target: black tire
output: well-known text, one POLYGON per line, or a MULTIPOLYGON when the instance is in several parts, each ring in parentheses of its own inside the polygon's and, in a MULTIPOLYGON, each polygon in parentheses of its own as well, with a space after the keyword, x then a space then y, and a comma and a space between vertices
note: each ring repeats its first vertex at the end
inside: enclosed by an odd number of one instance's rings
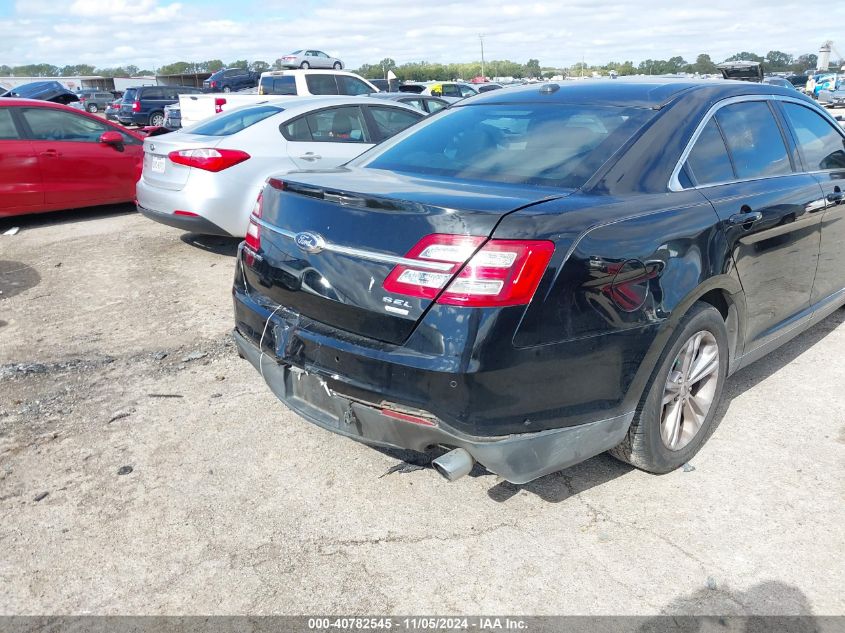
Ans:
POLYGON ((230 93, 231 91, 231 87, 229 86, 225 86, 222 88, 222 92, 226 93, 230 93))
POLYGON ((149 126, 164 126, 164 116, 163 112, 158 111, 150 114, 149 121, 149 126))
POLYGON ((660 474, 675 470, 691 459, 712 434, 717 425, 714 421, 719 406, 727 372, 729 348, 724 320, 717 309, 707 303, 696 303, 681 320, 666 347, 647 386, 626 438, 617 446, 609 451, 615 457, 640 469, 660 474), (711 405, 698 431, 687 444, 678 450, 669 449, 662 439, 660 430, 663 407, 662 403, 665 385, 679 353, 695 334, 702 331, 708 331, 713 335, 719 352, 719 363, 716 386, 711 405))
POLYGON ((342 65, 341 62, 336 62, 333 64, 333 68, 336 70, 340 70, 342 69, 342 65))
POLYGON ((95 103, 91 103, 86 108, 89 113, 94 113, 98 112, 98 107, 95 103))
POLYGON ((300 68, 303 69, 308 69, 310 68, 310 64, 308 62, 304 61, 300 64, 300 68))

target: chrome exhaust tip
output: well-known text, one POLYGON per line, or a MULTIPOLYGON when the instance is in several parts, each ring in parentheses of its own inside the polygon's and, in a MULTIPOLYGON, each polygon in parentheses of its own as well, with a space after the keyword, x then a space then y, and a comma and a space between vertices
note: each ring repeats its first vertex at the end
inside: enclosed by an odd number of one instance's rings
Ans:
POLYGON ((474 465, 475 461, 468 451, 462 448, 458 448, 450 451, 432 461, 432 465, 437 472, 446 479, 451 482, 456 480, 470 473, 474 465))

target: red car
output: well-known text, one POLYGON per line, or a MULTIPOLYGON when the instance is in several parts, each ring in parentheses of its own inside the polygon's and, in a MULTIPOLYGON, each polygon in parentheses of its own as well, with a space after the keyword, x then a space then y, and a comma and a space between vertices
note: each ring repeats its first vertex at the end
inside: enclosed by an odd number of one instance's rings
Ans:
POLYGON ((60 104, 26 99, 4 98, 0 100, 0 217, 132 201, 135 195, 135 185, 140 176, 143 160, 143 135, 123 128, 88 113, 60 104))

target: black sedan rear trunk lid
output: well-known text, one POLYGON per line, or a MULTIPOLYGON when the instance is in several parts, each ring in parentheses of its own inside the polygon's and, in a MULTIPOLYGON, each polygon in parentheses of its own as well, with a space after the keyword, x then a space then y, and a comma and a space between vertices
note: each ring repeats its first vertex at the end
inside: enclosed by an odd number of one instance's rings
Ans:
MULTIPOLYGON (((414 176, 371 169, 340 169, 329 172, 297 173, 282 188, 267 186, 264 191, 259 258, 246 257, 245 273, 250 289, 304 316, 359 335, 397 344, 404 342, 434 300, 387 292, 383 285, 389 274, 421 239, 434 233, 489 238, 502 216, 544 200, 565 196, 569 191, 525 186, 503 185, 414 176)), ((432 262, 432 272, 437 272, 436 262, 432 262)))

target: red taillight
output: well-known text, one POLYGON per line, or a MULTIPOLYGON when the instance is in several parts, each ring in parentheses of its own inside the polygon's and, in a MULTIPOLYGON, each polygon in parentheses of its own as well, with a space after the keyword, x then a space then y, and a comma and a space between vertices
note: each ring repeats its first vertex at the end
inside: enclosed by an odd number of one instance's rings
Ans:
POLYGON ((473 307, 490 307, 528 304, 532 298, 554 252, 554 245, 551 241, 528 240, 491 240, 484 243, 485 238, 435 234, 424 238, 407 253, 406 258, 420 260, 420 265, 397 265, 383 282, 386 291, 427 299, 437 298, 437 303, 473 307))
POLYGON ((136 101, 133 102, 132 107, 132 111, 135 112, 140 112, 141 108, 141 106, 140 102, 136 100, 136 101))
POLYGON ((263 193, 259 193, 257 200, 253 208, 245 238, 245 243, 248 248, 256 252, 260 250, 261 243, 260 236, 260 226, 255 220, 261 218, 263 209, 263 193))
POLYGON ((180 216, 194 217, 198 217, 198 214, 193 212, 182 210, 176 210, 172 213, 175 215, 180 216))
POLYGON ((169 159, 175 163, 212 172, 218 172, 248 160, 251 156, 245 152, 237 150, 205 148, 174 151, 168 154, 169 159))
POLYGON ((227 102, 226 98, 215 98, 214 103, 215 110, 215 114, 218 114, 222 112, 222 106, 226 104, 227 102))
POLYGON ((210 87, 213 88, 217 86, 217 82, 215 81, 211 81, 210 83, 210 87))

